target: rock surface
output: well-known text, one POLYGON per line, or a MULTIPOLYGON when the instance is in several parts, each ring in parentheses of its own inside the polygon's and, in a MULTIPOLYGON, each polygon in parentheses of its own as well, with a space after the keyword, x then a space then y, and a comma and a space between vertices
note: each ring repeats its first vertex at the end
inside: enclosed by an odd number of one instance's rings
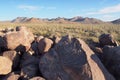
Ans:
POLYGON ((101 46, 104 47, 105 45, 118 46, 118 44, 114 39, 112 34, 102 34, 101 36, 100 34, 99 41, 101 46))
POLYGON ((20 27, 20 30, 19 30, 15 32, 11 32, 5 35, 4 37, 5 43, 6 41, 6 46, 8 49, 20 51, 27 51, 30 47, 32 42, 34 39, 34 35, 28 30, 24 27, 20 27), (23 49, 24 49, 25 50, 23 50, 23 49))
POLYGON ((21 68, 21 74, 24 78, 29 79, 33 77, 38 75, 39 69, 38 65, 39 61, 38 63, 39 59, 33 56, 28 53, 24 53, 23 57, 22 55, 21 68))
POLYGON ((120 46, 116 47, 106 46, 103 48, 103 62, 106 67, 110 73, 111 73, 115 76, 116 80, 120 80, 120 46))
POLYGON ((12 67, 12 61, 9 59, 5 57, 0 56, 0 75, 5 75, 9 73, 10 71, 11 73, 12 67))
POLYGON ((50 48, 52 47, 53 41, 47 38, 44 38, 40 40, 38 44, 38 49, 40 54, 41 52, 41 54, 49 51, 50 48))
POLYGON ((40 77, 34 77, 29 80, 46 80, 44 78, 40 77))
POLYGON ((12 61, 13 63, 12 68, 13 66, 13 69, 17 68, 19 64, 20 60, 20 55, 15 51, 6 51, 2 53, 2 56, 6 57, 12 61))
POLYGON ((5 77, 3 80, 19 80, 20 75, 16 74, 13 72, 11 73, 6 76, 5 77))
POLYGON ((42 57, 39 63, 39 68, 43 76, 48 80, 115 80, 107 71, 101 62, 98 58, 93 52, 87 45, 85 42, 79 39, 73 38, 71 38, 67 36, 68 37, 63 37, 56 46, 52 49, 42 57))

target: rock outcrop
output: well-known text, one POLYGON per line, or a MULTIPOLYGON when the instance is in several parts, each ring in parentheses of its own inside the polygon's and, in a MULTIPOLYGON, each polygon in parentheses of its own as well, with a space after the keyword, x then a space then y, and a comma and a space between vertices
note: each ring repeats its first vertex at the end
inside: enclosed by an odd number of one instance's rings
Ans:
POLYGON ((103 62, 106 67, 110 73, 114 75, 116 79, 116 80, 120 80, 120 46, 116 47, 109 46, 105 46, 103 49, 103 62))
POLYGON ((104 47, 105 45, 118 46, 118 44, 116 40, 115 41, 112 34, 102 34, 101 36, 100 34, 99 41, 101 46, 104 47))
POLYGON ((98 58, 93 52, 87 45, 85 42, 80 39, 72 38, 68 37, 64 37, 58 42, 60 43, 56 44, 54 48, 50 50, 50 51, 42 56, 40 61, 39 64, 39 68, 43 76, 48 80, 115 80, 109 73, 105 68, 101 62, 98 58))
POLYGON ((33 40, 34 40, 34 36, 30 31, 25 28, 27 27, 22 26, 24 27, 17 27, 15 32, 11 32, 6 34, 4 37, 4 39, 6 43, 6 47, 11 50, 24 51, 28 51, 30 47, 33 40))

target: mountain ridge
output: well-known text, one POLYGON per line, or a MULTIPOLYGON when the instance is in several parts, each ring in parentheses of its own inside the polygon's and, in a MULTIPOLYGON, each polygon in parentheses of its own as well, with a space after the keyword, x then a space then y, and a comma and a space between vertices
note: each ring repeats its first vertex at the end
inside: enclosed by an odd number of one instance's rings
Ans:
POLYGON ((52 19, 46 18, 38 18, 30 17, 32 18, 24 17, 18 17, 10 21, 12 23, 36 23, 49 22, 62 23, 70 23, 68 22, 74 23, 74 22, 86 24, 96 24, 109 23, 116 24, 120 24, 120 18, 109 22, 106 22, 96 18, 91 18, 87 17, 75 16, 77 17, 69 18, 60 17, 54 18, 50 18, 52 19))

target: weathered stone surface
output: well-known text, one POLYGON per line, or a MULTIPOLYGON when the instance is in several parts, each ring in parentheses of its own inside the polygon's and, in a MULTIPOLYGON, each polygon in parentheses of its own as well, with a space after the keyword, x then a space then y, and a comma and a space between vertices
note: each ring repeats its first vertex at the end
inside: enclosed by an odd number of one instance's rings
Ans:
POLYGON ((38 42, 45 37, 42 36, 38 36, 36 37, 35 38, 35 42, 40 43, 38 42))
POLYGON ((16 32, 12 32, 5 35, 4 38, 6 42, 6 47, 9 49, 13 50, 22 51, 24 48, 24 51, 26 51, 30 48, 31 44, 34 39, 34 37, 32 33, 24 27, 20 27, 21 29, 20 30, 16 32))
POLYGON ((117 46, 118 46, 118 43, 114 40, 113 35, 109 34, 102 34, 101 36, 100 34, 99 40, 100 44, 102 47, 106 45, 117 46))
POLYGON ((3 38, 3 37, 0 36, 0 53, 2 53, 4 51, 6 43, 5 42, 3 38))
POLYGON ((102 62, 103 61, 102 56, 103 53, 102 48, 94 46, 91 45, 90 47, 93 51, 99 58, 102 62))
POLYGON ((39 68, 43 76, 48 80, 114 80, 114 79, 107 71, 104 67, 100 60, 98 58, 88 46, 85 42, 79 39, 67 37, 63 37, 56 46, 52 49, 42 57, 39 64, 39 68))
POLYGON ((11 73, 8 74, 8 76, 7 74, 3 80, 19 80, 20 75, 16 74, 13 72, 11 73))
POLYGON ((44 38, 40 40, 38 44, 38 47, 39 53, 43 53, 48 52, 51 47, 52 47, 53 41, 47 38, 44 38))
POLYGON ((33 52, 34 50, 34 54, 38 55, 39 53, 38 46, 38 42, 34 42, 31 44, 31 48, 33 52))
POLYGON ((58 43, 61 39, 61 38, 57 36, 53 36, 52 41, 53 39, 54 45, 58 43))
POLYGON ((109 46, 105 46, 103 49, 103 62, 106 67, 110 73, 111 73, 115 76, 116 80, 120 80, 120 46, 116 47, 109 46))
POLYGON ((3 38, 3 37, 0 36, 0 47, 5 47, 5 42, 3 38))
POLYGON ((38 66, 39 60, 38 58, 31 55, 27 53, 24 53, 23 58, 22 56, 21 67, 21 76, 22 76, 27 79, 31 78, 38 75, 39 69, 39 64, 38 66))
POLYGON ((0 75, 5 75, 9 73, 10 71, 11 73, 12 65, 12 61, 9 59, 5 57, 1 56, 0 57, 0 75))
POLYGON ((6 51, 2 53, 2 56, 6 57, 12 61, 13 63, 12 68, 13 66, 13 69, 17 68, 19 64, 20 60, 20 55, 15 51, 6 51))
POLYGON ((46 80, 44 78, 40 77, 34 77, 29 80, 46 80))

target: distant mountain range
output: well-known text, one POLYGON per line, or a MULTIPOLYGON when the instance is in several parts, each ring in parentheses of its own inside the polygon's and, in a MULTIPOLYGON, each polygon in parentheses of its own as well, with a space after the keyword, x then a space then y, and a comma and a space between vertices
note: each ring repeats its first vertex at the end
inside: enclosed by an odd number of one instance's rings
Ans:
POLYGON ((115 20, 110 22, 105 22, 101 20, 95 18, 91 18, 85 17, 85 18, 78 16, 77 17, 69 18, 61 18, 61 17, 49 19, 47 18, 43 19, 39 18, 35 18, 31 17, 33 18, 23 17, 18 17, 15 19, 14 19, 11 21, 9 22, 16 23, 39 23, 43 22, 41 23, 46 22, 52 22, 55 23, 53 22, 57 23, 55 22, 60 23, 71 23, 69 22, 73 23, 76 22, 77 23, 90 24, 98 24, 107 23, 120 24, 120 19, 115 20))

